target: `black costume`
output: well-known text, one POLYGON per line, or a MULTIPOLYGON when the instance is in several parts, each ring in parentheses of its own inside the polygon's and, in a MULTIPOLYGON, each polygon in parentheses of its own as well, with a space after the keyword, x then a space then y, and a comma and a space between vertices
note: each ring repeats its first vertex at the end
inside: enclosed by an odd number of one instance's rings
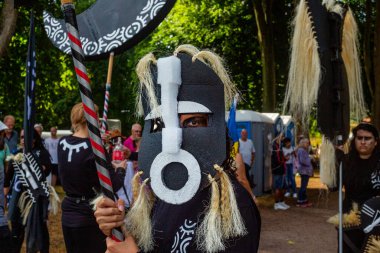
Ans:
POLYGON ((345 198, 343 202, 343 211, 345 212, 349 211, 352 207, 352 202, 358 203, 360 208, 364 203, 364 202, 373 197, 380 195, 380 152, 374 152, 369 159, 362 159, 359 157, 354 159, 347 156, 345 158, 343 169, 343 183, 345 190, 345 198))
MULTIPOLYGON (((83 253, 94 253, 99 252, 103 253, 106 251, 105 236, 99 229, 89 202, 95 197, 100 188, 99 182, 96 169, 94 157, 89 138, 83 138, 72 136, 67 136, 59 139, 58 152, 58 167, 61 178, 61 183, 66 195, 62 203, 62 226, 67 252, 70 253, 78 252, 83 253)), ((110 170, 112 176, 114 177, 113 170, 110 170)), ((117 190, 120 186, 115 186, 117 190)))
MULTIPOLYGON (((198 253, 203 252, 198 249, 195 240, 195 232, 198 226, 201 222, 204 216, 205 210, 205 206, 208 202, 210 197, 210 186, 197 194, 187 203, 180 205, 174 205, 166 203, 161 200, 157 200, 152 213, 153 233, 155 245, 153 252, 179 252, 198 253), (167 217, 168 212, 170 212, 170 217, 167 217)), ((232 238, 226 241, 226 249, 224 252, 236 253, 234 252, 245 253, 258 252, 261 224, 261 220, 259 212, 248 192, 243 188, 237 180, 231 177, 231 181, 234 187, 238 206, 248 232, 245 236, 237 238, 232 238)))
POLYGON ((259 243, 261 220, 257 207, 246 190, 238 183, 231 165, 225 120, 225 98, 227 102, 235 95, 234 84, 230 81, 218 56, 211 52, 201 51, 190 45, 182 45, 177 48, 174 55, 156 60, 153 54, 149 54, 139 61, 137 68, 141 83, 140 112, 145 114, 145 121, 142 140, 139 152, 139 171, 136 175, 135 180, 140 176, 141 184, 133 183, 134 191, 138 193, 126 217, 126 227, 142 252, 257 252, 259 243))
MULTIPOLYGON (((343 163, 343 183, 345 190, 345 197, 343 201, 343 212, 348 213, 352 208, 353 203, 357 203, 359 206, 359 211, 367 200, 380 195, 380 152, 376 151, 367 159, 362 159, 359 157, 354 157, 347 155, 344 156, 343 163)), ((360 227, 344 228, 343 252, 356 252, 352 250, 353 246, 358 250, 365 246, 366 235, 360 227)))
MULTIPOLYGON (((4 187, 10 187, 11 189, 8 196, 11 196, 9 202, 9 206, 8 217, 11 222, 12 228, 11 234, 12 238, 12 249, 11 253, 16 253, 21 252, 21 248, 24 240, 25 234, 25 225, 22 224, 21 212, 18 205, 20 194, 18 194, 25 190, 23 185, 18 179, 15 172, 14 163, 11 161, 8 166, 8 170, 6 174, 5 179, 4 187)), ((43 212, 41 216, 43 218, 41 226, 41 231, 37 231, 38 234, 30 236, 40 237, 42 242, 41 249, 40 253, 45 253, 49 252, 49 234, 47 226, 48 214, 47 207, 49 203, 47 199, 43 198, 39 198, 38 201, 42 201, 41 206, 44 206, 38 212, 43 212)), ((47 150, 43 148, 41 149, 33 148, 32 152, 38 163, 45 168, 43 171, 43 177, 46 178, 46 176, 50 174, 51 170, 51 163, 50 156, 47 150)), ((29 251, 28 253, 34 253, 29 251)))

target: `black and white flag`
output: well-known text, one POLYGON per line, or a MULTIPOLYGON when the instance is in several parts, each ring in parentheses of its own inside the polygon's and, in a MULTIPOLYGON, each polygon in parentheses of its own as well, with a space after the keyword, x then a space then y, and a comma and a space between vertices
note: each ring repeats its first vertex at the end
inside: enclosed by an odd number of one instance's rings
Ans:
POLYGON ((31 11, 30 18, 30 29, 28 47, 28 51, 26 63, 26 68, 25 91, 24 114, 24 120, 23 124, 24 132, 24 153, 31 152, 32 148, 33 135, 35 116, 35 97, 36 75, 36 64, 35 41, 35 33, 34 16, 33 11, 31 11))

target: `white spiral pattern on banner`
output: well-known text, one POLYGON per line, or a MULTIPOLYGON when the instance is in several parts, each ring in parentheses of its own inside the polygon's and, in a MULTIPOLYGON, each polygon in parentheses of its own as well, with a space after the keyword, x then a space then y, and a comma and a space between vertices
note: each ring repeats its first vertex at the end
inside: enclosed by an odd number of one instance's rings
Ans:
MULTIPOLYGON (((167 0, 149 0, 145 6, 136 18, 136 21, 127 27, 119 27, 113 31, 95 41, 91 41, 89 38, 81 37, 80 38, 85 56, 95 56, 105 52, 110 52, 117 46, 121 45, 130 39, 148 24, 152 20, 154 19, 158 12, 165 4, 167 0)), ((69 40, 60 21, 45 11, 44 10, 43 15, 45 30, 50 40, 54 41, 59 49, 67 53, 71 52, 69 40)))

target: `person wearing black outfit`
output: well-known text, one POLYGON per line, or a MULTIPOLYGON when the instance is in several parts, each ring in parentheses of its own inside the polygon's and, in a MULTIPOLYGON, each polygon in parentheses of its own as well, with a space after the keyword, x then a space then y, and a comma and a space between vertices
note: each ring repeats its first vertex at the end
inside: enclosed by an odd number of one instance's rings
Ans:
POLYGON ((260 214, 250 194, 238 181, 236 175, 236 167, 244 171, 244 166, 241 156, 239 166, 231 157, 225 121, 225 99, 232 99, 226 94, 235 94, 233 84, 226 73, 218 56, 208 51, 199 51, 189 44, 178 47, 173 56, 155 60, 153 54, 149 54, 140 61, 137 68, 142 86, 141 97, 146 115, 141 146, 139 150, 139 170, 132 185, 137 194, 133 197, 133 204, 125 215, 123 204, 104 197, 97 203, 95 215, 102 231, 109 237, 112 228, 125 225, 126 239, 122 242, 116 242, 107 237, 107 253, 168 252, 198 253, 203 252, 227 252, 254 253, 258 251, 261 225, 260 214), (156 107, 159 93, 161 89, 161 108, 156 107), (153 88, 152 83, 161 85, 153 88), (153 80, 147 81, 149 75, 153 80))
MULTIPOLYGON (((82 103, 78 103, 72 108, 71 115, 71 124, 75 134, 63 137, 59 140, 58 149, 58 169, 62 186, 66 194, 62 204, 62 227, 67 253, 102 253, 106 252, 105 236, 99 229, 97 224, 91 207, 90 202, 100 190, 100 186, 97 174, 94 155, 92 150, 87 126, 82 103)), ((109 171, 114 177, 113 170, 109 171)))
MULTIPOLYGON (((374 125, 366 123, 361 123, 352 130, 353 137, 350 143, 350 149, 348 155, 343 155, 342 153, 338 153, 338 159, 341 158, 343 162, 343 184, 345 191, 345 197, 343 201, 343 212, 348 213, 352 208, 354 203, 357 203, 360 209, 365 202, 373 197, 380 195, 380 166, 380 149, 378 144, 379 138, 379 133, 374 125)), ((363 231, 359 229, 351 229, 344 232, 343 248, 343 252, 358 252, 362 247, 365 240, 365 235, 363 231)))
MULTIPOLYGON (((19 253, 21 250, 25 235, 25 227, 22 223, 21 211, 20 210, 17 203, 19 198, 19 194, 17 194, 23 186, 17 181, 15 173, 14 165, 11 160, 8 164, 8 170, 5 177, 5 182, 4 184, 6 193, 10 196, 8 216, 11 223, 12 249, 8 252, 15 253, 19 253)), ((37 162, 39 163, 43 170, 44 179, 51 171, 51 162, 49 153, 45 148, 42 142, 41 136, 34 129, 32 151, 37 162)), ((42 246, 41 253, 49 253, 49 234, 47 225, 48 217, 47 206, 48 202, 39 197, 39 201, 43 201, 43 208, 39 210, 44 213, 42 215, 43 219, 41 229, 36 236, 41 236, 42 240, 42 246)), ((24 144, 24 131, 21 129, 20 136, 20 143, 22 147, 24 144)), ((22 150, 18 150, 17 153, 22 152, 22 150)), ((35 252, 27 252, 31 253, 35 252)))
MULTIPOLYGON (((204 215, 204 203, 209 202, 210 188, 208 187, 199 192, 193 199, 184 205, 178 206, 172 205, 158 199, 153 208, 154 237, 156 246, 152 252, 170 252, 172 245, 171 243, 172 235, 176 233, 177 223, 184 219, 199 221, 203 219, 204 215), (170 219, 167 219, 169 210, 170 210, 170 219)), ((247 234, 239 238, 230 238, 226 243, 228 246, 224 252, 256 252, 258 248, 260 235, 261 223, 260 215, 255 203, 249 192, 239 183, 234 172, 236 169, 231 166, 229 176, 235 192, 237 204, 247 230, 247 234)), ((124 205, 119 202, 117 204, 108 198, 104 198, 98 203, 95 215, 104 234, 110 235, 111 228, 117 227, 123 225, 124 215, 124 205)), ((140 252, 133 237, 129 236, 124 242, 124 251, 119 251, 125 253, 140 252)), ((118 245, 113 243, 110 239, 107 238, 108 244, 108 252, 118 252, 118 245)), ((201 252, 193 241, 187 248, 185 252, 201 252)), ((240 157, 241 162, 235 164, 244 169, 244 164, 240 157)), ((191 118, 191 114, 186 116, 191 118)), ((192 226, 192 223, 187 225, 192 226)))

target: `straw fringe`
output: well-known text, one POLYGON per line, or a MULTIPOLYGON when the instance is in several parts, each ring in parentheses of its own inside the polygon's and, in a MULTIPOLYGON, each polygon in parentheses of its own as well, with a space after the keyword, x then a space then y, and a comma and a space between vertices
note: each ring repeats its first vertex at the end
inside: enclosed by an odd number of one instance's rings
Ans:
POLYGON ((221 191, 221 204, 220 202, 221 210, 222 224, 223 238, 228 239, 233 237, 244 236, 247 232, 244 223, 243 219, 238 208, 238 207, 234 190, 229 178, 229 177, 221 167, 217 165, 214 165, 215 170, 217 170, 219 174, 220 179, 221 191))
POLYGON ((352 9, 348 9, 344 21, 343 31, 342 46, 342 56, 346 70, 349 88, 350 100, 350 109, 353 114, 352 116, 359 120, 366 115, 366 109, 363 95, 363 91, 361 75, 361 70, 359 52, 359 44, 358 33, 359 35, 357 24, 351 10, 352 9))
POLYGON ((58 210, 58 203, 60 203, 60 199, 53 186, 49 185, 49 200, 51 208, 52 213, 55 215, 57 214, 58 210))
POLYGON ((22 220, 22 224, 25 225, 32 207, 33 206, 33 202, 31 200, 29 201, 28 202, 29 196, 27 191, 24 191, 20 196, 18 203, 19 208, 20 208, 22 220))
POLYGON ((193 62, 197 59, 201 61, 210 67, 210 68, 214 70, 221 80, 223 82, 224 86, 225 104, 226 108, 228 108, 232 102, 234 97, 237 93, 239 93, 237 89, 235 84, 232 81, 225 67, 224 68, 224 63, 222 58, 216 54, 210 51, 200 51, 199 53, 193 56, 193 62))
POLYGON ((188 44, 184 44, 177 47, 173 54, 176 56, 180 53, 185 53, 191 56, 193 56, 199 53, 199 50, 195 47, 192 45, 188 44))
POLYGON ((320 159, 320 181, 324 184, 328 186, 328 188, 333 188, 337 186, 337 179, 336 181, 337 176, 336 169, 335 152, 335 148, 334 146, 329 139, 324 136, 323 135, 322 139, 320 159))
MULTIPOLYGON (((360 226, 361 222, 360 217, 360 212, 357 203, 353 203, 352 208, 348 214, 347 213, 343 214, 343 227, 345 228, 352 227, 356 227, 360 226)), ((336 226, 339 226, 339 214, 336 214, 328 219, 327 222, 332 224, 336 226)))
POLYGON ((139 194, 141 181, 141 176, 143 173, 142 171, 138 171, 134 176, 132 179, 132 190, 133 198, 132 200, 133 202, 137 200, 139 194))
POLYGON ((218 183, 216 181, 211 175, 208 175, 208 179, 211 184, 211 198, 209 206, 206 214, 203 221, 200 225, 197 230, 197 234, 196 238, 198 249, 204 252, 210 253, 222 251, 226 248, 223 242, 222 223, 220 211, 220 195, 218 183))
POLYGON ((364 253, 379 253, 380 251, 380 236, 376 235, 370 235, 368 241, 368 243, 364 251, 364 253))
POLYGON ((136 200, 127 214, 125 219, 126 229, 137 241, 138 246, 145 252, 153 251, 154 244, 152 231, 151 212, 154 202, 154 200, 149 192, 148 186, 147 185, 149 178, 148 178, 143 181, 140 187, 138 196, 136 200))
POLYGON ((149 104, 151 111, 156 111, 158 107, 158 103, 155 91, 154 83, 152 78, 151 67, 151 66, 156 64, 157 62, 156 58, 155 57, 152 53, 149 53, 142 58, 137 65, 136 70, 140 83, 140 96, 138 96, 138 99, 136 105, 136 110, 138 110, 138 115, 144 115, 142 103, 143 90, 145 89, 146 90, 146 94, 148 97, 149 104))
POLYGON ((336 1, 334 0, 324 0, 322 1, 322 5, 324 5, 329 12, 334 12, 343 17, 344 10, 342 6, 340 4, 336 4, 336 1))
POLYGON ((93 211, 96 211, 97 204, 101 201, 101 199, 105 197, 106 196, 102 193, 100 193, 100 194, 95 197, 95 198, 90 201, 90 206, 92 207, 93 211))
MULTIPOLYGON (((222 81, 224 86, 225 102, 226 109, 227 107, 228 109, 236 93, 239 93, 235 85, 232 81, 228 73, 228 72, 224 66, 223 59, 216 54, 210 51, 200 51, 195 47, 189 44, 184 44, 176 48, 174 55, 176 56, 180 53, 184 53, 190 55, 193 59, 194 62, 197 59, 201 61, 215 71, 218 76, 222 81)), ((153 117, 160 117, 158 107, 158 103, 151 71, 151 66, 157 63, 155 56, 151 53, 149 53, 140 60, 136 68, 136 70, 140 83, 140 94, 137 99, 136 104, 136 110, 138 115, 142 116, 144 113, 142 103, 143 95, 147 94, 147 99, 145 99, 149 101, 150 113, 155 112, 158 114, 153 117), (145 94, 143 92, 143 90, 147 90, 145 94)))
POLYGON ((284 107, 283 114, 289 113, 298 118, 306 127, 308 124, 308 119, 313 105, 317 99, 317 98, 321 75, 321 66, 318 51, 318 46, 315 37, 315 32, 313 31, 311 18, 305 0, 301 0, 297 8, 295 17, 293 21, 293 27, 294 27, 291 45, 291 53, 290 66, 286 92, 284 102, 284 107))

